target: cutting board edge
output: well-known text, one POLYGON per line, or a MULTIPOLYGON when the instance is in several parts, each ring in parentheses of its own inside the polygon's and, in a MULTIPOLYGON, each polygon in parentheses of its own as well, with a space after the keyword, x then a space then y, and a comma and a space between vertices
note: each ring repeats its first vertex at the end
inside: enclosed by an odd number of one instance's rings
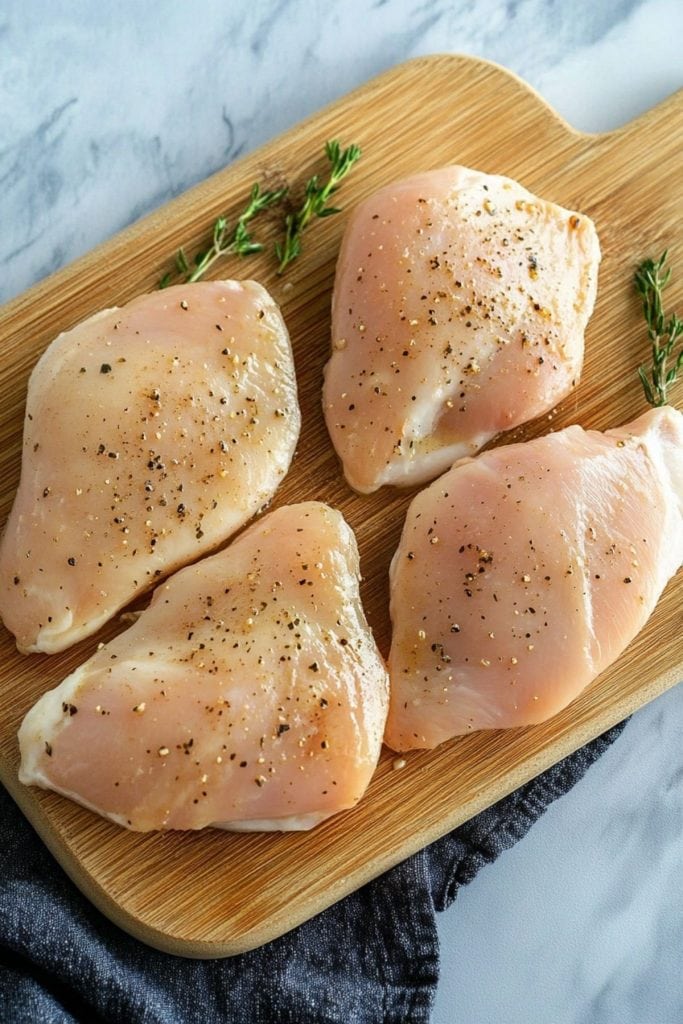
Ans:
POLYGON ((644 122, 654 117, 666 116, 680 102, 683 111, 683 89, 673 93, 656 105, 635 118, 609 132, 589 133, 575 128, 532 86, 513 71, 494 61, 465 54, 434 53, 411 58, 386 70, 276 135, 252 151, 236 159, 121 229, 63 267, 37 282, 0 306, 0 321, 10 318, 28 304, 38 305, 43 296, 75 278, 108 250, 131 243, 140 235, 163 224, 164 220, 168 219, 219 184, 224 175, 239 174, 241 167, 252 163, 257 165, 266 151, 277 147, 284 138, 305 132, 309 125, 332 114, 350 101, 386 84, 394 77, 399 77, 407 68, 420 65, 429 66, 448 63, 455 67, 461 64, 488 69, 514 83, 524 93, 528 94, 540 108, 568 133, 577 138, 594 139, 610 137, 635 130, 644 122))

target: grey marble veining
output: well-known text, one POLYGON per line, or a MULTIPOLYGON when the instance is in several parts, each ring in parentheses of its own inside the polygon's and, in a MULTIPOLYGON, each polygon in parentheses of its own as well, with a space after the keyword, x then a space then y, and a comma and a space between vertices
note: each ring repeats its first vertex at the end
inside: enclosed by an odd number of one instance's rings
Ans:
POLYGON ((683 763, 679 752, 683 730, 683 693, 679 687, 640 711, 627 726, 623 735, 575 789, 553 806, 520 844, 483 871, 473 884, 461 892, 453 908, 438 921, 444 952, 452 969, 445 964, 434 1020, 477 1024, 675 1024, 682 1019, 681 959, 683 932, 683 763))
MULTIPOLYGON (((432 52, 468 52, 499 62, 526 78, 572 125, 587 131, 610 130, 642 112, 681 86, 680 40, 683 36, 683 7, 675 0, 273 0, 254 3, 205 0, 201 3, 117 1, 0 0, 0 301, 7 299, 230 161, 383 70, 409 57, 432 52)), ((683 984, 680 967, 683 938, 682 872, 683 866, 683 686, 636 714, 615 746, 572 793, 557 803, 522 842, 463 890, 452 909, 440 917, 442 980, 434 1015, 435 1024, 670 1024, 683 1020, 683 984)))
POLYGON ((579 127, 594 129, 612 126, 599 111, 617 104, 625 120, 678 86, 674 31, 652 40, 670 61, 658 59, 645 91, 624 90, 613 78, 614 65, 630 76, 631 67, 622 50, 625 42, 677 12, 674 0, 624 0, 620 3, 471 0, 446 0, 312 3, 282 0, 256 4, 203 0, 199 17, 194 6, 170 1, 147 5, 128 0, 109 5, 90 0, 74 5, 53 4, 46 0, 4 0, 0 25, 0 225, 0 301, 5 300, 204 177, 389 66, 418 54, 451 50, 478 54, 502 63, 524 76, 579 127), (603 64, 606 76, 585 76, 584 62, 603 64))

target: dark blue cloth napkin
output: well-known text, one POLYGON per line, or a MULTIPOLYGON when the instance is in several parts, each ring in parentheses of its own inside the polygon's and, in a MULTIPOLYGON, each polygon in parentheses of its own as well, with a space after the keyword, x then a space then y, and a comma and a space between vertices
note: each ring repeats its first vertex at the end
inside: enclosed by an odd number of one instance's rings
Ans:
POLYGON ((261 949, 219 962, 180 959, 148 948, 118 929, 88 903, 55 862, 5 791, 0 789, 0 1023, 7 1024, 227 1024, 426 1024, 438 979, 439 959, 435 913, 452 903, 460 886, 472 880, 479 870, 522 837, 553 800, 569 790, 620 733, 621 724, 458 829, 310 921, 261 949))

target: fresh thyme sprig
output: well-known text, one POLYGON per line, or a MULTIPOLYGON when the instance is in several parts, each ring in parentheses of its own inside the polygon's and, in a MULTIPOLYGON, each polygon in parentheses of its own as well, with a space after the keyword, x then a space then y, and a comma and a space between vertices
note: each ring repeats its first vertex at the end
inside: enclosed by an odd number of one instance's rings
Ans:
POLYGON ((304 200, 300 208, 288 214, 285 220, 285 236, 283 241, 275 244, 275 252, 279 262, 278 273, 282 273, 288 264, 300 254, 302 234, 312 217, 326 217, 340 212, 338 208, 327 205, 328 200, 338 189, 342 180, 361 156, 360 147, 354 144, 343 150, 337 139, 325 143, 325 152, 331 166, 328 180, 324 184, 320 183, 317 174, 310 178, 306 184, 304 200))
POLYGON ((663 309, 662 294, 671 277, 671 268, 666 266, 668 251, 664 251, 658 261, 647 259, 640 264, 635 273, 635 286, 643 301, 643 313, 648 325, 648 333, 652 346, 652 368, 647 372, 645 366, 639 367, 639 374, 647 401, 656 408, 667 404, 667 388, 676 381, 678 372, 683 366, 683 346, 675 353, 676 344, 683 335, 683 321, 674 313, 667 317, 663 309), (667 370, 667 361, 673 357, 673 363, 667 370))
MULTIPOLYGON (((263 250, 263 245, 253 239, 247 227, 248 223, 261 211, 278 203, 287 192, 287 188, 261 192, 259 184, 255 183, 252 187, 248 204, 231 230, 226 217, 220 216, 214 224, 211 245, 207 250, 198 252, 190 264, 182 246, 178 249, 175 259, 175 266, 181 282, 189 283, 196 282, 218 259, 228 255, 237 255, 241 257, 263 250)), ((159 283, 159 288, 165 288, 172 282, 173 274, 169 272, 163 276, 159 283)))

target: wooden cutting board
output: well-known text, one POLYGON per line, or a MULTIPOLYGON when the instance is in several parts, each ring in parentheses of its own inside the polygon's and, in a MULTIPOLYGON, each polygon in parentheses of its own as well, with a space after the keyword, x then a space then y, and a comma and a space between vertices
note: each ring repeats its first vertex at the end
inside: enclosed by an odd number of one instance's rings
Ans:
MULTIPOLYGON (((324 171, 323 143, 332 138, 361 144, 364 155, 339 194, 345 211, 383 185, 411 173, 456 162, 512 177, 547 198, 590 215, 597 225, 603 252, 598 303, 587 332, 585 369, 580 388, 551 416, 514 432, 514 439, 529 438, 577 421, 586 427, 607 428, 622 424, 645 409, 635 368, 647 354, 644 326, 631 282, 635 263, 670 246, 677 266, 668 301, 680 305, 683 292, 683 222, 680 199, 683 92, 618 131, 602 135, 580 134, 567 125, 524 83, 499 67, 466 57, 440 56, 418 59, 391 70, 215 176, 10 303, 0 316, 0 518, 5 521, 18 480, 24 399, 29 371, 54 335, 97 310, 153 289, 178 245, 201 246, 216 215, 238 212, 253 181, 287 180, 296 188, 315 171, 324 171)), ((123 626, 118 621, 63 655, 22 657, 5 631, 1 630, 0 777, 57 859, 84 893, 119 926, 161 950, 193 957, 222 957, 255 947, 291 929, 529 780, 683 678, 682 573, 669 586, 647 626, 616 664, 565 711, 546 724, 522 730, 476 734, 406 757, 406 767, 395 771, 387 751, 360 806, 302 834, 130 834, 59 796, 18 785, 17 727, 30 705, 123 626)), ((343 214, 316 223, 305 237, 303 256, 279 279, 270 253, 216 266, 216 276, 252 276, 263 282, 281 303, 294 343, 304 424, 297 456, 274 504, 316 498, 340 508, 356 532, 361 550, 365 608, 382 651, 388 652, 389 633, 387 572, 411 494, 384 490, 370 497, 355 496, 345 484, 324 427, 320 401, 321 376, 329 346, 329 308, 336 254, 347 217, 343 214)), ((271 241, 279 226, 259 222, 259 236, 271 241)))

